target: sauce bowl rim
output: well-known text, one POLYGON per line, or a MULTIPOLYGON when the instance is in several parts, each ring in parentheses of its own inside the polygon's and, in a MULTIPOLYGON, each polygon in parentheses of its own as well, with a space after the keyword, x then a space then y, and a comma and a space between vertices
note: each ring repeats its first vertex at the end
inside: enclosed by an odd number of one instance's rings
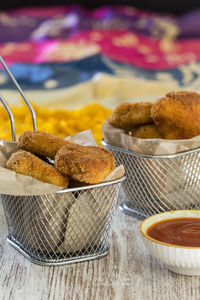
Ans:
MULTIPOLYGON (((189 249, 200 250, 200 245, 199 247, 195 246, 184 246, 173 244, 163 242, 155 239, 149 236, 143 229, 144 224, 150 219, 161 215, 166 215, 166 216, 175 212, 187 212, 185 211, 192 212, 199 212, 199 215, 193 216, 193 218, 195 218, 200 219, 200 209, 196 209, 190 210, 187 209, 183 210, 175 210, 158 213, 148 217, 149 218, 144 219, 140 225, 140 233, 146 238, 151 241, 155 243, 160 244, 164 246, 170 247, 177 248, 189 249)), ((184 216, 177 217, 171 216, 173 217, 169 219, 172 219, 177 218, 175 219, 182 218, 189 218, 184 216)), ((148 230, 150 226, 155 225, 153 224, 159 223, 159 221, 155 221, 149 226, 148 226, 146 231, 148 230)), ((165 219, 164 217, 162 221, 166 220, 165 219)))

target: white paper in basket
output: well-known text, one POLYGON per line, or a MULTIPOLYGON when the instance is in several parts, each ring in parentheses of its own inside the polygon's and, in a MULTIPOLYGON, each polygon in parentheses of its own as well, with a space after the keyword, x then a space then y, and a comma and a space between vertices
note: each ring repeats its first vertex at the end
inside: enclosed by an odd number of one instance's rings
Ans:
MULTIPOLYGON (((14 172, 5 168, 5 164, 7 160, 13 152, 17 151, 17 147, 15 142, 6 141, 1 139, 0 144, 0 194, 19 195, 27 196, 30 195, 34 195, 51 194, 62 189, 62 188, 55 185, 50 184, 41 182, 29 176, 25 176, 14 172)), ((90 130, 86 130, 88 131, 81 132, 75 135, 67 137, 66 139, 77 143, 83 145, 97 145, 93 136, 90 130)), ((114 178, 113 178, 112 173, 108 176, 114 179, 120 178, 119 177, 123 176, 124 171, 123 167, 120 167, 119 171, 113 170, 114 178)))

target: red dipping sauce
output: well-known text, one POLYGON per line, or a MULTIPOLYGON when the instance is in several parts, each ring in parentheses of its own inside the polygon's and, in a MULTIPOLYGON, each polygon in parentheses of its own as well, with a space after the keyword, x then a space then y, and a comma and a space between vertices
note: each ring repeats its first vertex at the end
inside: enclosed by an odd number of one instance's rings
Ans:
POLYGON ((200 247, 200 218, 178 218, 174 219, 171 219, 158 222, 149 227, 147 231, 147 235, 155 240, 169 244, 184 246, 193 247, 200 247))

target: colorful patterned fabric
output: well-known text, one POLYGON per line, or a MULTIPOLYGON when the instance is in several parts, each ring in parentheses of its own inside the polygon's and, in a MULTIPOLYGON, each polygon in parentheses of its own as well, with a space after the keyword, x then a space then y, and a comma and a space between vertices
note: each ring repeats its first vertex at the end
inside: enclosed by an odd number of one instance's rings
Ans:
MULTIPOLYGON (((182 16, 176 17, 171 15, 142 11, 133 8, 120 6, 114 7, 103 7, 93 11, 89 11, 80 6, 68 6, 66 7, 23 9, 0 13, 0 53, 11 67, 17 79, 27 89, 46 89, 44 82, 50 79, 56 81, 56 85, 52 85, 52 89, 67 87, 80 82, 86 81, 99 72, 103 72, 120 76, 130 76, 134 78, 155 82, 169 81, 179 86, 191 87, 198 90, 200 77, 200 9, 182 16)), ((9 82, 5 78, 4 74, 0 72, 0 88, 12 88, 9 82)))

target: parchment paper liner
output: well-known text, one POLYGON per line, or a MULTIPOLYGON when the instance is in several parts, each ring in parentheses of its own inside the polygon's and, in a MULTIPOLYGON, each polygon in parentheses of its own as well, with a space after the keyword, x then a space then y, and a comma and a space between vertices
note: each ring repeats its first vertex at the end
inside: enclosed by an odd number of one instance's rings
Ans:
MULTIPOLYGON (((191 156, 187 156, 187 161, 178 157, 170 158, 164 158, 160 160, 153 157, 151 158, 141 158, 143 163, 138 170, 141 177, 141 182, 136 184, 138 184, 136 190, 140 189, 141 194, 145 191, 147 195, 154 195, 154 197, 149 198, 142 202, 141 202, 138 196, 138 202, 136 199, 137 195, 133 195, 133 201, 137 206, 136 208, 143 212, 147 209, 148 213, 154 206, 158 213, 160 207, 165 207, 166 210, 193 208, 199 207, 200 201, 198 195, 198 189, 199 185, 195 184, 194 180, 200 180, 200 168, 197 167, 198 162, 200 166, 200 154, 196 152, 195 161, 193 161, 191 156), (190 172, 191 170, 196 173, 193 180, 190 172), (190 175, 190 184, 188 184, 188 179, 190 175)), ((123 130, 111 126, 106 119, 102 127, 104 139, 108 144, 133 152, 141 154, 153 156, 160 155, 172 155, 194 149, 198 149, 200 146, 200 136, 185 140, 144 139, 137 138, 126 134, 123 130)), ((127 176, 126 185, 134 185, 134 175, 131 173, 130 166, 131 164, 127 157, 127 162, 129 169, 127 176)), ((123 163, 126 169, 126 162, 123 163)), ((134 158, 128 157, 132 160, 134 158)), ((126 189, 124 191, 126 194, 126 189)))
MULTIPOLYGON (((16 151, 16 143, 5 141, 0 141, 0 181, 3 185, 0 184, 0 189, 2 200, 10 202, 6 209, 7 219, 12 226, 14 233, 16 228, 20 228, 20 234, 17 238, 23 243, 28 244, 31 248, 49 252, 71 252, 78 251, 89 246, 94 246, 99 242, 111 208, 114 203, 116 193, 110 194, 110 192, 106 203, 101 203, 101 189, 89 190, 83 191, 76 196, 73 193, 55 194, 60 188, 50 184, 42 183, 30 177, 18 174, 5 168, 5 163, 12 153, 16 151), (20 213, 12 213, 14 208, 20 213), (10 196, 4 195, 9 194, 10 196)), ((97 145, 90 130, 67 138, 82 145, 97 145)), ((124 169, 122 165, 113 171, 105 180, 113 180, 122 177, 124 173, 124 169)))
MULTIPOLYGON (((104 231, 106 226, 109 226, 110 218, 110 214, 113 208, 119 188, 115 189, 111 194, 110 188, 112 187, 108 186, 102 190, 102 188, 99 188, 83 191, 74 202, 69 212, 67 227, 65 234, 65 238, 63 243, 59 249, 61 252, 66 251, 77 251, 89 247, 93 247, 101 241, 102 235, 104 231)), ((116 169, 103 181, 109 181, 118 178, 122 177, 124 173, 124 169, 122 165, 116 169)))
POLYGON ((167 155, 174 154, 193 149, 200 147, 200 136, 195 137, 190 139, 180 140, 175 140, 153 139, 142 139, 131 136, 127 134, 122 129, 116 128, 109 124, 107 120, 103 123, 102 128, 104 139, 108 144, 134 152, 147 155, 167 155))

